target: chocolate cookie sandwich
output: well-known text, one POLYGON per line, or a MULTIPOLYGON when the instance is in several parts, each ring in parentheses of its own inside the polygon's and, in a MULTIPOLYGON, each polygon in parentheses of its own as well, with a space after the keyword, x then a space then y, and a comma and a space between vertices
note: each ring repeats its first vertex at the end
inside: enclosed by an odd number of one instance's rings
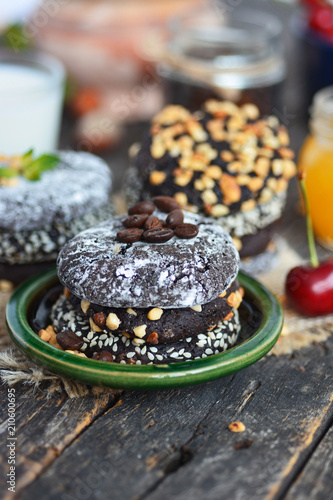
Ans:
POLYGON ((288 182, 297 172, 293 161, 294 153, 289 147, 289 139, 287 131, 275 116, 260 117, 258 108, 250 103, 239 107, 231 102, 211 100, 206 102, 202 110, 192 113, 181 106, 172 105, 165 108, 153 119, 150 131, 143 140, 135 155, 135 167, 130 172, 128 193, 131 202, 159 195, 172 196, 187 210, 214 218, 232 237, 241 257, 255 256, 266 248, 285 205, 288 182))
POLYGON ((167 363, 197 359, 222 352, 235 344, 240 328, 237 310, 242 300, 242 291, 236 280, 239 264, 239 257, 230 237, 218 224, 190 213, 184 213, 174 198, 158 197, 153 200, 157 208, 150 202, 142 202, 130 209, 128 216, 118 216, 78 235, 65 245, 58 257, 58 276, 65 289, 53 307, 51 317, 52 325, 38 333, 46 341, 52 336, 52 342, 62 348, 100 360, 131 364, 167 363))
POLYGON ((110 170, 102 160, 90 154, 62 151, 54 155, 44 155, 34 160, 31 152, 19 157, 0 157, 0 279, 4 279, 17 283, 32 274, 50 266, 56 259, 61 247, 74 236, 81 231, 95 225, 111 216, 113 212, 110 202, 110 195, 112 183, 110 170))

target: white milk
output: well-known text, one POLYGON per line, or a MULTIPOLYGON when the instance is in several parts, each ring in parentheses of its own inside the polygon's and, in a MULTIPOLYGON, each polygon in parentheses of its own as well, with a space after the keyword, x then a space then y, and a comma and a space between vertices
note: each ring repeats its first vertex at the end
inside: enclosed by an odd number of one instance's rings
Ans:
POLYGON ((62 67, 58 61, 44 57, 42 61, 37 63, 31 60, 23 61, 24 56, 15 60, 0 59, 0 155, 12 155, 21 154, 32 148, 38 154, 54 150, 57 146, 63 96, 63 81, 64 75, 62 67), (55 61, 55 67, 49 64, 55 61))

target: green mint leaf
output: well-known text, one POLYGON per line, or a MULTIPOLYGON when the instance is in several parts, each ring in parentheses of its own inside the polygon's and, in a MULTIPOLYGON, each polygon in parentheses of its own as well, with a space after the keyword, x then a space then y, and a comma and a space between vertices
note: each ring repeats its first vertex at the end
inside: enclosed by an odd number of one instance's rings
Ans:
POLYGON ((14 177, 18 175, 18 171, 8 167, 0 167, 0 179, 1 177, 6 178, 10 178, 14 177))
POLYGON ((50 170, 56 166, 60 162, 60 158, 54 155, 48 154, 44 154, 29 163, 23 167, 23 175, 29 180, 39 180, 42 172, 50 170))

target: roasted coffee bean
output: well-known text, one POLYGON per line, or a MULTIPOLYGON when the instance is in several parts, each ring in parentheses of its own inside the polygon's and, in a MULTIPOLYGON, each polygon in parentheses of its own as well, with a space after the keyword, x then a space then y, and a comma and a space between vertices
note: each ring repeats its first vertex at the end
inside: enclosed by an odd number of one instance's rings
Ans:
POLYGON ((169 240, 173 237, 174 233, 173 229, 167 228, 154 228, 148 230, 144 232, 143 237, 147 242, 154 243, 163 243, 169 240))
POLYGON ((96 325, 100 327, 102 327, 105 325, 106 321, 106 320, 105 316, 103 312, 98 312, 93 315, 93 320, 96 325))
POLYGON ((183 211, 179 209, 176 209, 169 213, 169 214, 166 219, 166 226, 172 228, 170 229, 175 229, 175 227, 183 223, 184 217, 183 211))
POLYGON ((119 242, 126 243, 132 243, 136 242, 140 240, 143 234, 143 229, 135 228, 131 228, 117 232, 117 238, 119 242))
POLYGON ((129 208, 128 213, 129 215, 138 214, 151 214, 154 212, 155 208, 153 203, 149 201, 142 201, 133 206, 129 208))
POLYGON ((135 215, 131 215, 128 217, 123 221, 123 225, 128 228, 141 228, 144 224, 145 223, 149 216, 148 214, 133 214, 135 215))
POLYGON ((146 221, 144 224, 144 227, 146 230, 159 227, 164 227, 164 222, 159 219, 155 216, 150 216, 146 221))
POLYGON ((174 231, 176 235, 180 238, 185 239, 190 239, 196 237, 199 231, 199 229, 196 225, 188 223, 184 223, 177 226, 174 231))
POLYGON ((108 351, 104 350, 106 351, 101 351, 99 356, 99 360, 101 361, 108 362, 113 362, 114 358, 112 354, 108 351))
POLYGON ((168 213, 176 209, 181 209, 180 205, 174 198, 166 196, 157 196, 153 198, 153 201, 158 209, 164 212, 168 213))
POLYGON ((65 350, 77 350, 81 348, 84 342, 82 338, 78 337, 73 331, 69 330, 64 330, 66 331, 59 332, 56 336, 58 344, 65 350))

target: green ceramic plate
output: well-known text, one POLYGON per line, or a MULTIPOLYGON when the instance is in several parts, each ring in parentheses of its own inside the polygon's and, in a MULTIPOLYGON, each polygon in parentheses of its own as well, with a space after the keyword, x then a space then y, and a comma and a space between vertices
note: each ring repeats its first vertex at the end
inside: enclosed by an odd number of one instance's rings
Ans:
POLYGON ((281 331, 283 322, 283 313, 276 299, 266 288, 253 278, 240 272, 238 278, 245 291, 244 301, 239 310, 242 324, 241 336, 238 345, 223 353, 198 360, 160 365, 139 366, 108 363, 81 357, 62 351, 42 341, 31 327, 31 319, 43 302, 43 298, 58 284, 56 270, 52 269, 32 278, 20 286, 14 293, 8 305, 6 318, 9 334, 17 346, 29 357, 52 372, 90 384, 111 387, 137 389, 157 389, 183 386, 206 382, 217 378, 229 375, 244 368, 262 358, 273 346, 277 340, 281 331))

